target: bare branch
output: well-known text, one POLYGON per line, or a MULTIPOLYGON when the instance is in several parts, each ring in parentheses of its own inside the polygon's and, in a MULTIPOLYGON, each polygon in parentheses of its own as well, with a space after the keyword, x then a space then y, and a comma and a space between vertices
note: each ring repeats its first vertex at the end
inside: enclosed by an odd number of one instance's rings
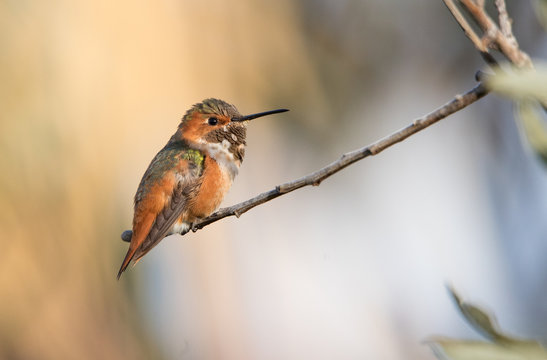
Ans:
MULTIPOLYGON (((480 45, 477 41, 478 36, 474 31, 471 37, 465 27, 471 28, 461 13, 452 0, 443 0, 466 34, 470 39, 481 54, 488 54, 493 59, 488 49, 494 49, 498 50, 512 63, 520 68, 534 68, 529 56, 519 48, 518 42, 512 33, 511 20, 507 12, 504 0, 494 0, 499 14, 500 27, 493 21, 484 8, 482 3, 477 3, 472 0, 458 0, 469 13, 471 17, 484 33, 480 39, 480 45)), ((484 59, 491 65, 491 61, 488 57, 484 59)))
MULTIPOLYGON (((455 4, 453 0, 443 0, 445 4, 456 20, 464 32, 464 33, 471 41, 479 52, 486 63, 493 67, 498 67, 498 64, 494 57, 489 53, 489 49, 473 29, 462 14, 459 9, 455 4)), ((484 2, 481 2, 480 7, 484 6, 484 2)))
MULTIPOLYGON (((436 110, 416 120, 411 124, 400 130, 370 145, 342 155, 339 159, 313 173, 296 180, 285 183, 244 202, 220 210, 206 218, 194 223, 191 230, 196 231, 212 223, 229 216, 234 216, 238 217, 253 208, 285 194, 309 185, 318 186, 322 181, 352 164, 367 157, 375 155, 471 104, 488 94, 488 90, 481 84, 461 95, 458 95, 452 100, 436 110)), ((483 32, 482 36, 478 35, 469 24, 453 0, 443 0, 446 5, 465 33, 479 51, 488 64, 497 67, 497 62, 490 52, 490 48, 498 50, 510 61, 518 67, 525 67, 532 68, 533 64, 527 54, 521 51, 511 29, 511 20, 507 13, 504 0, 495 0, 499 16, 500 27, 489 17, 484 8, 484 0, 457 0, 468 12, 471 17, 483 32)), ((122 240, 131 241, 131 230, 122 233, 122 240)), ((479 75, 477 80, 481 81, 484 75, 479 75)))
POLYGON ((500 28, 503 35, 508 38, 515 39, 512 33, 512 21, 509 16, 506 9, 506 4, 504 0, 495 0, 495 4, 498 11, 499 21, 500 28))
MULTIPOLYGON (((463 94, 456 96, 450 101, 436 110, 418 119, 414 120, 411 124, 392 134, 365 147, 343 154, 339 159, 324 167, 306 176, 277 186, 273 189, 241 203, 225 208, 221 209, 208 217, 201 220, 193 224, 192 230, 196 231, 212 223, 229 216, 234 216, 238 217, 253 208, 264 203, 298 189, 309 185, 318 186, 322 181, 352 164, 364 158, 378 154, 384 150, 400 142, 435 123, 464 108, 488 94, 488 91, 481 83, 474 88, 463 94)), ((131 237, 131 231, 129 229, 122 234, 123 241, 130 241, 131 237)))
POLYGON ((472 42, 479 52, 483 52, 487 53, 488 49, 483 43, 480 38, 472 28, 455 4, 453 0, 443 0, 445 4, 456 20, 464 32, 464 33, 472 42))

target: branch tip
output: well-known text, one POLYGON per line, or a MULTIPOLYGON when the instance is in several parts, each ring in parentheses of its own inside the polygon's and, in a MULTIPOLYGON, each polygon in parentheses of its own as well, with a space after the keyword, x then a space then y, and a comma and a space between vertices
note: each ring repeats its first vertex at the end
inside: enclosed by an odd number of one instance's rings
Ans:
POLYGON ((132 237, 132 231, 130 230, 125 230, 121 235, 121 239, 125 242, 130 242, 132 237))

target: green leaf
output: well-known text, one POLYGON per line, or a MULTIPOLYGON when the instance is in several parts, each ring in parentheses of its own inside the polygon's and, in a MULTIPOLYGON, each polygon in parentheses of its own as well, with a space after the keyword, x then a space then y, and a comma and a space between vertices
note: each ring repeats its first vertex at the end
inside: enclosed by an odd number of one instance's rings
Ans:
POLYGON ((502 333, 497 323, 495 316, 487 313, 480 308, 472 304, 462 301, 461 297, 456 292, 452 287, 448 287, 448 290, 456 305, 466 320, 475 330, 491 340, 502 343, 517 341, 502 333))
POLYGON ((547 0, 536 0, 532 3, 534 3, 534 8, 539 21, 544 27, 547 31, 547 0))
POLYGON ((449 360, 534 360, 546 359, 547 353, 538 343, 532 344, 528 347, 517 347, 505 346, 493 343, 479 341, 461 340, 457 340, 439 337, 428 339, 428 343, 438 359, 449 360))
POLYGON ((547 130, 544 118, 545 110, 540 104, 535 101, 529 100, 524 100, 516 103, 516 112, 521 122, 524 133, 531 147, 535 151, 545 164, 547 164, 547 130))
POLYGON ((440 359, 463 360, 534 360, 547 359, 547 352, 538 341, 521 339, 510 336, 502 332, 497 324, 495 317, 477 306, 463 301, 453 288, 448 288, 449 291, 455 303, 463 316, 472 327, 481 334, 491 341, 476 341, 453 339, 442 337, 432 337, 425 342, 432 348, 435 355, 440 359))
POLYGON ((539 63, 536 69, 514 69, 511 71, 499 71, 496 75, 488 76, 485 83, 488 88, 494 92, 512 99, 516 101, 534 99, 547 105, 547 66, 539 63))
POLYGON ((499 94, 510 98, 515 101, 517 119, 520 123, 525 136, 534 151, 535 151, 545 164, 547 164, 547 128, 545 116, 547 113, 547 66, 541 63, 536 70, 532 69, 519 69, 512 71, 500 71, 486 79, 485 85, 493 91, 499 94))

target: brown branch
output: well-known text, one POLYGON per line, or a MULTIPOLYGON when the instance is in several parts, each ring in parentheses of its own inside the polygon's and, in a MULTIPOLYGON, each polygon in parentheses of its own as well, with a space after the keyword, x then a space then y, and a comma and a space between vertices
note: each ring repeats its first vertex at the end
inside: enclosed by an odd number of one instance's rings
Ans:
MULTIPOLYGON (((420 118, 415 120, 409 125, 392 134, 365 147, 343 154, 339 159, 324 167, 306 176, 277 186, 273 189, 248 200, 232 206, 221 209, 208 217, 201 220, 193 224, 192 229, 194 232, 212 223, 229 216, 234 216, 238 217, 253 208, 285 194, 309 185, 318 186, 322 181, 352 164, 367 157, 375 155, 437 122, 462 109, 488 94, 488 91, 481 83, 475 87, 462 95, 457 95, 450 101, 436 110, 420 118)), ((129 229, 122 234, 123 241, 130 241, 131 237, 131 231, 129 229)))
POLYGON ((506 9, 506 5, 504 0, 495 0, 495 4, 498 11, 499 23, 502 34, 507 38, 515 42, 516 44, 516 40, 512 32, 512 21, 509 16, 506 9))
POLYGON ((462 14, 459 9, 456 5, 453 0, 443 0, 445 4, 462 29, 464 33, 474 45, 480 53, 488 53, 488 49, 470 25, 462 14))
POLYGON ((456 5, 454 0, 443 0, 445 4, 451 12, 466 34, 489 65, 495 65, 495 60, 488 50, 494 49, 500 52, 512 63, 520 68, 534 68, 529 56, 520 49, 517 41, 512 32, 511 21, 506 9, 505 0, 495 0, 495 4, 498 12, 499 23, 499 27, 495 22, 488 14, 484 8, 484 4, 482 1, 478 3, 472 0, 457 0, 467 11, 470 16, 483 32, 482 36, 479 36, 471 27, 456 5))
MULTIPOLYGON (((309 185, 317 186, 325 179, 354 163, 367 157, 375 155, 435 123, 464 108, 488 94, 488 90, 481 83, 464 94, 456 97, 438 109, 416 120, 410 125, 374 143, 343 155, 336 161, 315 172, 296 180, 282 184, 273 189, 241 203, 220 210, 206 218, 194 223, 191 230, 196 231, 212 223, 229 216, 234 216, 238 217, 253 208, 285 194, 309 185)), ((484 8, 484 0, 457 0, 468 12, 471 17, 483 32, 482 37, 476 33, 465 18, 453 0, 443 0, 445 4, 465 33, 479 51, 487 63, 497 69, 497 62, 490 52, 490 48, 498 50, 517 67, 533 68, 533 65, 528 55, 520 50, 517 42, 512 33, 511 22, 506 9, 504 0, 494 0, 498 11, 500 27, 495 23, 486 12, 484 8)), ((122 240, 131 241, 131 230, 122 233, 122 240)))
MULTIPOLYGON (((495 58, 489 53, 489 49, 472 28, 452 0, 443 0, 445 4, 452 14, 464 32, 464 33, 471 41, 479 52, 484 61, 492 67, 497 69, 499 65, 495 58)), ((482 2, 480 6, 484 5, 482 2)))

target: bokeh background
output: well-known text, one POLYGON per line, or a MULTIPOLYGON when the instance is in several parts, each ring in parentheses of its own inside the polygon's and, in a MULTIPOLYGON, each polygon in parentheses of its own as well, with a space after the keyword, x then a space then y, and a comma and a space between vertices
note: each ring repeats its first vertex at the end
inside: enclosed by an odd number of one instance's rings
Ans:
MULTIPOLYGON (((144 170, 155 153, 165 144, 187 107, 207 97, 220 97, 247 113, 285 107, 292 112, 259 120, 249 127, 247 157, 225 204, 230 205, 322 167, 343 153, 365 145, 402 127, 474 85, 473 74, 484 65, 441 1, 224 0, 97 1, 71 0, 0 0, 0 359, 434 359, 422 341, 433 334, 461 337, 474 337, 453 307, 444 287, 446 282, 495 311, 504 329, 523 336, 547 339, 547 221, 547 171, 520 136, 509 101, 491 96, 379 155, 354 165, 314 188, 305 188, 254 209, 238 219, 224 219, 192 235, 169 237, 119 280, 114 277, 128 245, 118 237, 132 222, 132 198, 144 170)), ((525 51, 536 57, 546 57, 547 41, 528 1, 509 1, 515 33, 525 51)))

